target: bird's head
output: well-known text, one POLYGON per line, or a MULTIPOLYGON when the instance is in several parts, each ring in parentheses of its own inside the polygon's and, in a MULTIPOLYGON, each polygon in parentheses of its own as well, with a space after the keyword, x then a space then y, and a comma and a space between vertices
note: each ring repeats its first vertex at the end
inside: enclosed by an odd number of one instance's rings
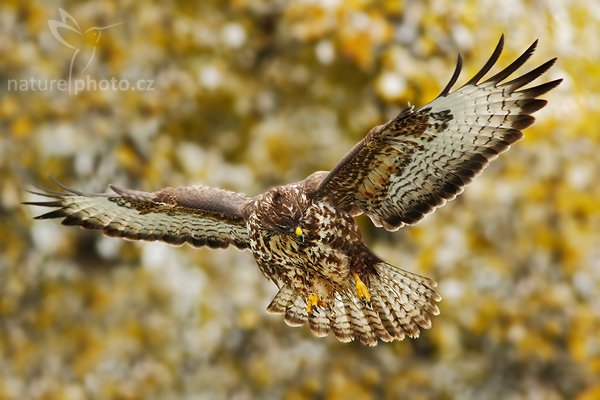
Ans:
POLYGON ((298 187, 290 186, 286 186, 273 189, 265 194, 262 204, 262 211, 259 216, 261 224, 276 234, 288 236, 300 243, 305 243, 308 236, 308 229, 303 222, 304 213, 308 206, 308 202, 305 195, 300 191, 298 187))

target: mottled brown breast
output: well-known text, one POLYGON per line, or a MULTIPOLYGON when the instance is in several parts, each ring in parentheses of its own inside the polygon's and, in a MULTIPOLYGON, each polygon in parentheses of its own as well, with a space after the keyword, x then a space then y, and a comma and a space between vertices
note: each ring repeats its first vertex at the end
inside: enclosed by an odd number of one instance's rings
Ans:
MULTIPOLYGON (((307 195, 305 182, 274 188, 255 199, 247 218, 250 235, 250 247, 263 274, 274 281, 298 288, 307 288, 314 284, 315 280, 324 280, 331 285, 336 286, 348 281, 349 263, 352 258, 352 253, 362 246, 362 240, 358 228, 350 214, 338 211, 330 205, 307 195), (297 227, 302 231, 302 237, 297 236, 297 227)), ((315 187, 326 173, 312 175, 315 187)))

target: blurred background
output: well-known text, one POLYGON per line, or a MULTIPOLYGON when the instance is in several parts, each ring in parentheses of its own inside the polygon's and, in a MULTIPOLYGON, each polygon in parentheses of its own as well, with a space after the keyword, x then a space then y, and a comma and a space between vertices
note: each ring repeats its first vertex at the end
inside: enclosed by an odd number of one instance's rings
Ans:
POLYGON ((430 399, 600 399, 600 50, 600 4, 584 0, 520 1, 271 1, 259 0, 201 1, 1 1, 0 8, 0 399, 299 399, 310 398, 335 399, 415 398, 430 399), (505 52, 498 65, 505 66, 537 38, 541 41, 529 68, 558 55, 558 63, 540 82, 562 77, 565 82, 545 97, 550 104, 535 115, 539 121, 525 132, 526 138, 489 167, 462 196, 415 226, 390 234, 360 220, 367 243, 388 262, 438 280, 441 314, 419 339, 369 347, 313 337, 307 328, 290 328, 265 310, 276 289, 261 276, 249 252, 128 242, 48 221, 32 221, 43 210, 19 204, 36 197, 25 192, 34 184, 52 188, 48 175, 82 191, 103 192, 109 183, 151 191, 166 186, 202 183, 254 195, 271 186, 302 179, 316 169, 328 169, 375 125, 384 122, 410 103, 420 106, 436 97, 452 75, 457 53, 463 54, 465 67, 459 85, 484 65, 502 33, 506 34, 505 52), (73 90, 75 82, 86 82, 83 90, 73 90))

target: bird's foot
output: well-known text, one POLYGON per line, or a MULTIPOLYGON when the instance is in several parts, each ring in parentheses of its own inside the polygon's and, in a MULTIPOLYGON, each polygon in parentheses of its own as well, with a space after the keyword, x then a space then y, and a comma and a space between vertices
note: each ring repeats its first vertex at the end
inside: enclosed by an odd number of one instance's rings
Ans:
POLYGON ((367 287, 356 273, 352 273, 355 281, 355 285, 357 296, 363 305, 370 307, 371 307, 371 297, 369 291, 367 287))
POLYGON ((329 305, 314 294, 311 294, 307 296, 306 304, 307 302, 306 310, 309 317, 313 318, 323 309, 329 309, 329 305))

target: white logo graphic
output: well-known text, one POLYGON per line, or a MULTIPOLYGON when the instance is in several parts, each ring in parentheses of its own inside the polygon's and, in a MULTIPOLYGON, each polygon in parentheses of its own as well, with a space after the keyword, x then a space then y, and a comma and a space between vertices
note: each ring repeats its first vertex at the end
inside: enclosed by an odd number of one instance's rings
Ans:
POLYGON ((48 20, 48 24, 51 34, 59 43, 72 50, 72 56, 70 62, 68 79, 37 79, 32 76, 28 78, 8 80, 8 91, 53 91, 68 92, 70 97, 84 91, 138 91, 143 92, 155 90, 153 79, 140 79, 133 81, 112 76, 108 79, 95 79, 88 74, 83 75, 93 62, 100 44, 103 30, 123 24, 122 22, 101 27, 92 27, 83 31, 73 16, 59 7, 60 20, 48 20))
POLYGON ((69 82, 71 82, 75 65, 84 66, 78 71, 80 75, 85 72, 92 62, 96 53, 96 49, 101 37, 102 31, 115 26, 121 25, 123 22, 118 23, 102 27, 92 27, 82 31, 78 23, 68 12, 59 7, 61 21, 53 20, 48 20, 48 24, 53 37, 59 42, 65 46, 73 50, 73 54, 71 59, 69 71, 69 82), (68 42, 60 32, 59 29, 64 29, 79 35, 82 40, 79 40, 79 44, 72 44, 68 42))

